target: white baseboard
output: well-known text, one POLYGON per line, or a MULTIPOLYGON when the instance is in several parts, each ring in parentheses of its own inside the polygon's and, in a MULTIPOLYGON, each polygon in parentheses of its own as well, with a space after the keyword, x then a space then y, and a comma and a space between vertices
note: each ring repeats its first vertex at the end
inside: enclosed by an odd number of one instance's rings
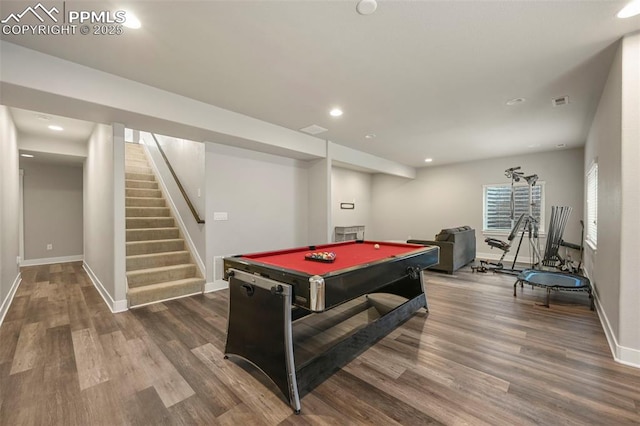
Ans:
POLYGON ((640 368, 640 350, 621 346, 618 342, 607 316, 596 294, 597 292, 593 291, 594 299, 597 312, 613 357, 616 362, 636 368, 640 368))
POLYGON ((228 288, 228 282, 223 280, 215 280, 212 282, 208 282, 205 284, 204 293, 208 293, 222 290, 228 288))
POLYGON ((67 256, 50 258, 46 258, 23 260, 19 263, 21 267, 28 266, 35 266, 52 264, 63 263, 76 262, 85 260, 83 255, 76 255, 72 256, 67 256))
POLYGON ((21 282, 21 273, 18 273, 11 287, 7 296, 0 306, 0 326, 1 326, 7 313, 12 302, 16 292, 21 282))
POLYGON ((112 298, 106 290, 101 282, 95 274, 91 269, 86 262, 83 261, 83 269, 86 271, 94 286, 102 297, 104 301, 110 309, 112 313, 116 313, 121 312, 128 310, 127 300, 120 300, 116 301, 112 299, 112 298))

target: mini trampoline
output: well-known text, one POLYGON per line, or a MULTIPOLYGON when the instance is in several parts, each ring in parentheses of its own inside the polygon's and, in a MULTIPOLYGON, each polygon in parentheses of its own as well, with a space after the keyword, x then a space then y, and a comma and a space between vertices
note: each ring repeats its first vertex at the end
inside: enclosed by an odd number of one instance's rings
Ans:
POLYGON ((588 278, 579 275, 564 273, 545 271, 533 270, 529 269, 523 271, 517 276, 517 280, 514 284, 514 298, 516 295, 516 287, 519 282, 522 288, 525 283, 535 287, 546 288, 546 302, 544 306, 549 307, 549 297, 552 290, 557 291, 587 291, 590 301, 590 309, 594 311, 594 301, 590 281, 588 278))

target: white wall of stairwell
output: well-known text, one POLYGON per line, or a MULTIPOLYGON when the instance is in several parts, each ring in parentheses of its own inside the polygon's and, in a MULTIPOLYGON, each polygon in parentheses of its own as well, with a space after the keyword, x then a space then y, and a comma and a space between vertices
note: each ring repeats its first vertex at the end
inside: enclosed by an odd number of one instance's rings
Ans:
MULTIPOLYGON (((150 164, 162 189, 166 199, 173 211, 175 217, 197 265, 204 276, 205 272, 205 266, 203 260, 206 254, 206 235, 205 230, 206 224, 197 224, 188 206, 166 164, 155 142, 150 134, 146 132, 140 132, 140 137, 149 154, 150 164)), ((181 181, 188 194, 197 194, 199 188, 202 196, 196 204, 196 208, 201 218, 205 219, 204 162, 203 156, 202 160, 202 174, 201 178, 194 176, 186 182, 181 181)), ((190 151, 185 154, 188 158, 197 157, 199 145, 201 149, 200 155, 204 155, 204 143, 190 142, 194 144, 182 148, 190 151)), ((197 164, 195 168, 201 168, 197 164)))

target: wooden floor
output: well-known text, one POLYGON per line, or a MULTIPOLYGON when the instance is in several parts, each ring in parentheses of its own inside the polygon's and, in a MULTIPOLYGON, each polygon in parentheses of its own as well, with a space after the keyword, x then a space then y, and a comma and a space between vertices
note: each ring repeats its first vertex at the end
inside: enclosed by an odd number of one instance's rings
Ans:
POLYGON ((301 415, 296 416, 261 373, 247 364, 223 359, 226 325, 227 291, 181 299, 112 315, 78 263, 22 269, 23 280, 0 330, 0 425, 145 425, 178 424, 220 425, 331 424, 423 425, 427 424, 514 425, 607 425, 640 424, 640 370, 614 363, 596 314, 589 309, 586 293, 553 294, 550 309, 535 304, 544 300, 544 290, 526 287, 513 298, 512 276, 472 273, 466 269, 452 276, 426 273, 430 313, 420 312, 303 398, 301 415))

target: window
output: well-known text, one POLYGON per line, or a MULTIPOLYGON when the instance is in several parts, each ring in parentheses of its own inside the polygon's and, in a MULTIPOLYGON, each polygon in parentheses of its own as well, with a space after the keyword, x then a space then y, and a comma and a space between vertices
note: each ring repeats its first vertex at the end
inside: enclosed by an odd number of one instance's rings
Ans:
POLYGON ((595 250, 597 246, 597 227, 598 193, 598 166, 597 162, 594 162, 589 169, 587 175, 587 206, 586 229, 586 242, 595 250))
MULTIPOLYGON (((510 233, 513 225, 511 218, 511 184, 505 184, 503 185, 484 185, 484 194, 483 231, 488 232, 510 233)), ((532 215, 538 221, 540 234, 544 231, 544 182, 538 182, 532 189, 532 198, 533 204, 532 215)), ((529 186, 525 184, 516 184, 514 187, 514 220, 517 220, 521 214, 529 215, 529 186)))

